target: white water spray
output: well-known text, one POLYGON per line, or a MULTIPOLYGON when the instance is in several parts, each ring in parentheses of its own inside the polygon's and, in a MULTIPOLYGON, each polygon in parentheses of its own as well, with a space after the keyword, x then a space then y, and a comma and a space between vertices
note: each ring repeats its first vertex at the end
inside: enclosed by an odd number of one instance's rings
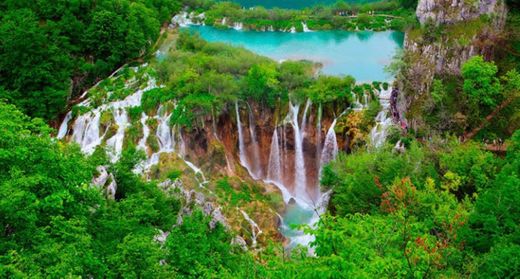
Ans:
POLYGON ((338 153, 338 145, 335 131, 334 130, 336 123, 337 119, 335 119, 331 125, 326 135, 320 159, 320 174, 321 172, 321 167, 333 160, 335 159, 338 153))
POLYGON ((270 154, 269 158, 267 178, 272 181, 276 182, 280 182, 282 173, 281 166, 281 158, 279 145, 279 141, 277 129, 275 127, 271 141, 270 154))

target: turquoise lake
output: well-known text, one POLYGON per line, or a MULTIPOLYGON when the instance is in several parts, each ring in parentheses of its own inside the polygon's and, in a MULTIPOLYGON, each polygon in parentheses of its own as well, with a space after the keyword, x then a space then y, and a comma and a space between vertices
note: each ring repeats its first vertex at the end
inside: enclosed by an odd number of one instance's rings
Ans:
POLYGON ((278 61, 289 60, 309 60, 323 64, 321 71, 323 74, 340 76, 345 75, 352 75, 358 82, 381 81, 387 81, 393 79, 384 69, 391 61, 398 49, 402 48, 404 37, 403 32, 389 31, 382 32, 364 31, 355 32, 341 31, 327 31, 292 33, 284 32, 239 31, 232 29, 219 29, 208 26, 189 26, 188 29, 192 32, 198 32, 206 41, 229 43, 236 46, 241 46, 254 52, 271 58, 278 61))

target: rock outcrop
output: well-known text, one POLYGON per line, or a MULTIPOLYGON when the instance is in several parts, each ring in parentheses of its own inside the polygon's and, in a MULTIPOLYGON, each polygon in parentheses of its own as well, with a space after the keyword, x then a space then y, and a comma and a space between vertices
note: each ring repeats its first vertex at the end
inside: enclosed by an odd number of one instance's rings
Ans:
POLYGON ((419 0, 416 14, 421 26, 406 32, 404 47, 405 51, 403 58, 406 66, 397 77, 395 87, 398 91, 395 104, 392 108, 392 115, 401 117, 396 120, 403 126, 415 128, 419 124, 422 112, 418 107, 423 106, 424 95, 429 93, 434 77, 440 75, 460 75, 460 68, 471 56, 482 55, 488 60, 493 59, 494 48, 504 28, 507 11, 504 1, 500 0, 483 0, 479 1, 459 0, 419 0))
POLYGON ((416 11, 417 18, 422 25, 430 21, 436 25, 445 24, 449 24, 476 19, 483 15, 502 14, 504 6, 501 0, 421 0, 418 4, 416 11))

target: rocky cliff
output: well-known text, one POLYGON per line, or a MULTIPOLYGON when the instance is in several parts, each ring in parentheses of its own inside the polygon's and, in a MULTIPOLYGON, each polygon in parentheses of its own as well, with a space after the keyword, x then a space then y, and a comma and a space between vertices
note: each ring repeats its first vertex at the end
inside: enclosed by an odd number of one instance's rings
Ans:
POLYGON ((501 0, 421 0, 418 4, 416 11, 417 18, 421 24, 425 24, 429 21, 437 25, 444 24, 451 24, 476 19, 483 15, 492 15, 494 14, 499 15, 503 13, 504 6, 501 0))
POLYGON ((503 31, 507 12, 506 6, 502 0, 467 1, 461 0, 419 0, 416 13, 420 26, 406 32, 403 59, 406 65, 400 72, 396 81, 396 87, 399 91, 396 97, 396 104, 393 108, 393 115, 404 116, 396 120, 401 122, 403 126, 415 126, 420 125, 422 111, 417 107, 424 106, 421 102, 429 92, 434 77, 438 75, 460 75, 461 65, 471 57, 477 55, 483 55, 487 60, 492 59, 495 45, 503 31))

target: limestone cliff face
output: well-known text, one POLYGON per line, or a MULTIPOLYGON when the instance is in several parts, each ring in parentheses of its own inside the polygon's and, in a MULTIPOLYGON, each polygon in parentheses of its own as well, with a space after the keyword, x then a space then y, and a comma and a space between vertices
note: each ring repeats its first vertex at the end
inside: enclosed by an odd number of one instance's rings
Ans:
MULTIPOLYGON (((283 152, 282 173, 284 173, 281 181, 291 189, 295 183, 295 131, 292 124, 287 122, 288 111, 285 106, 274 109, 268 108, 254 103, 248 104, 242 103, 238 106, 243 132, 243 139, 245 148, 244 152, 253 173, 258 177, 265 178, 268 173, 271 148, 274 130, 278 129, 281 152, 283 152)), ((208 173, 219 173, 223 175, 240 175, 246 170, 240 166, 239 150, 238 149, 239 135, 236 116, 231 107, 216 119, 214 129, 210 115, 206 120, 205 128, 184 131, 183 136, 186 143, 186 152, 187 158, 208 173)), ((303 154, 307 176, 308 187, 314 189, 318 182, 318 174, 321 146, 334 119, 333 112, 323 110, 323 116, 318 126, 318 105, 310 105, 304 114, 304 105, 300 105, 298 119, 300 126, 304 115, 306 124, 305 135, 303 142, 303 154)), ((346 144, 344 137, 338 137, 337 141, 340 149, 344 149, 346 144)))
POLYGON ((416 12, 421 27, 410 30, 406 33, 404 47, 404 59, 407 65, 401 72, 397 78, 395 87, 399 90, 396 105, 393 109, 393 115, 405 116, 407 120, 403 118, 395 119, 405 126, 415 126, 416 122, 422 117, 415 107, 422 105, 417 103, 424 98, 424 94, 428 94, 433 80, 436 75, 460 75, 460 68, 471 56, 481 55, 489 60, 493 58, 494 46, 504 28, 507 10, 503 0, 420 0, 416 12))
POLYGON ((424 24, 430 21, 437 25, 442 24, 452 24, 464 21, 475 19, 483 15, 499 14, 503 12, 504 4, 499 0, 421 0, 418 4, 416 12, 417 17, 420 23, 424 24))

